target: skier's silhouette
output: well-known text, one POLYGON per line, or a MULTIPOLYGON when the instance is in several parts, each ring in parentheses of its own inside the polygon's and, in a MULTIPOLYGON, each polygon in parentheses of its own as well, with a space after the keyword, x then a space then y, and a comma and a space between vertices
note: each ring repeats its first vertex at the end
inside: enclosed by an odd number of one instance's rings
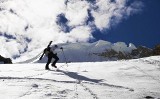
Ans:
MULTIPOLYGON (((54 60, 52 64, 53 67, 57 68, 56 64, 59 59, 57 55, 58 54, 54 52, 55 50, 55 49, 59 48, 57 45, 53 45, 55 46, 45 48, 43 52, 43 54, 45 54, 48 58, 48 60, 45 67, 46 70, 49 70, 49 65, 52 59, 53 57, 54 59, 54 60)), ((62 48, 63 47, 60 48, 61 50, 62 48)))

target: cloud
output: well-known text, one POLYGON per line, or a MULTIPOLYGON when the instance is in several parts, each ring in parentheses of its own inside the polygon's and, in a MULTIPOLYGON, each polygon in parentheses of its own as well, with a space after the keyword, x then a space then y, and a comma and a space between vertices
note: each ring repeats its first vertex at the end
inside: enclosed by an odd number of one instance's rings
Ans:
POLYGON ((95 38, 92 36, 92 32, 95 28, 100 30, 109 29, 111 27, 120 23, 123 19, 127 18, 131 15, 136 13, 142 10, 143 3, 139 1, 128 2, 128 0, 7 0, 0 3, 0 35, 1 45, 0 52, 6 51, 4 55, 10 57, 17 57, 21 55, 19 54, 30 52, 39 48, 44 48, 51 39, 54 43, 75 42, 85 42, 95 38), (14 48, 11 50, 12 46, 14 48))
POLYGON ((88 38, 92 38, 91 31, 90 27, 84 26, 80 26, 78 27, 77 27, 73 29, 72 30, 67 36, 69 37, 68 41, 73 42, 86 42, 90 39, 88 38))
POLYGON ((112 2, 109 0, 98 0, 96 4, 94 5, 98 7, 96 8, 98 9, 92 10, 92 14, 95 19, 95 23, 96 27, 100 29, 100 30, 107 29, 108 29, 113 25, 117 24, 122 21, 122 19, 129 17, 131 15, 136 13, 140 11, 143 5, 142 2, 136 1, 132 3, 128 6, 126 6, 128 2, 127 1, 129 0, 116 0, 113 2, 112 2))
POLYGON ((68 3, 66 9, 65 14, 67 19, 70 20, 69 25, 71 26, 84 25, 84 24, 86 21, 86 19, 88 16, 87 10, 89 9, 89 5, 86 1, 76 0, 74 1, 72 1, 68 3))

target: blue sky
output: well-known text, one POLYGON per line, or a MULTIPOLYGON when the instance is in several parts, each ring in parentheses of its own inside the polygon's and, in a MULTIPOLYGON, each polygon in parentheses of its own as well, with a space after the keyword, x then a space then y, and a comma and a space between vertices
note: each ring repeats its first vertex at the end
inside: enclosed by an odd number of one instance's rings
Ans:
POLYGON ((118 24, 119 25, 114 26, 110 29, 102 31, 99 33, 101 31, 95 31, 94 36, 97 39, 101 39, 109 41, 115 43, 113 42, 123 41, 121 42, 131 43, 135 44, 137 46, 141 45, 152 48, 157 44, 160 44, 160 0, 141 0, 144 4, 142 11, 136 14, 132 15, 126 19, 125 19, 118 24))

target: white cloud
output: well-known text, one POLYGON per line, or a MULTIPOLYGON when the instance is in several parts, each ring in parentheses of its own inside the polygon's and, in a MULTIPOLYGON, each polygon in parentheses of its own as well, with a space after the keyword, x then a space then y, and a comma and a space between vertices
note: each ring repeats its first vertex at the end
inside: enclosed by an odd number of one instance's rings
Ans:
POLYGON ((68 41, 74 42, 78 42, 76 41, 81 42, 87 42, 88 40, 88 38, 92 38, 91 31, 92 30, 88 27, 84 26, 80 26, 76 28, 75 28, 68 34, 69 38, 68 41))
POLYGON ((46 46, 47 44, 50 40, 54 41, 54 43, 60 43, 69 41, 71 42, 75 42, 77 41, 82 42, 86 42, 90 39, 93 38, 92 35, 93 25, 100 29, 101 30, 105 29, 109 29, 112 25, 113 24, 117 24, 122 21, 122 19, 130 16, 131 15, 140 11, 143 4, 140 2, 135 1, 128 6, 126 6, 126 4, 128 0, 115 0, 115 2, 110 2, 110 0, 97 0, 93 3, 83 0, 68 0, 67 5, 65 4, 67 0, 7 0, 0 3, 0 7, 4 9, 0 11, 0 40, 4 42, 0 44, 2 45, 0 51, 6 51, 5 57, 6 56, 20 55, 25 49, 27 47, 27 51, 30 51, 46 46), (57 19, 57 15, 64 13, 66 19, 69 21, 66 23, 71 29, 70 31, 66 33, 62 32, 60 26, 56 23, 57 19), (88 12, 89 9, 95 21, 91 21, 92 25, 86 25, 86 22, 89 17, 88 12), (7 41, 8 37, 3 36, 6 34, 15 38, 8 38, 11 40, 7 41), (26 38, 30 39, 32 41, 26 41, 26 38), (11 51, 10 47, 11 48, 14 47, 11 51))
POLYGON ((88 16, 87 9, 89 9, 89 5, 86 1, 76 0, 75 1, 69 2, 67 5, 67 9, 65 11, 66 18, 69 20, 69 24, 70 26, 83 25, 85 23, 86 19, 88 16))
POLYGON ((95 19, 95 25, 101 30, 110 28, 112 25, 113 23, 114 25, 120 23, 118 22, 122 21, 122 19, 130 16, 131 15, 140 11, 142 6, 144 5, 142 3, 138 1, 137 3, 137 1, 133 2, 130 6, 126 6, 128 0, 117 0, 114 2, 110 2, 110 0, 98 0, 96 4, 97 8, 96 10, 92 10, 92 13, 95 19), (111 18, 115 17, 114 18, 114 19, 111 18))

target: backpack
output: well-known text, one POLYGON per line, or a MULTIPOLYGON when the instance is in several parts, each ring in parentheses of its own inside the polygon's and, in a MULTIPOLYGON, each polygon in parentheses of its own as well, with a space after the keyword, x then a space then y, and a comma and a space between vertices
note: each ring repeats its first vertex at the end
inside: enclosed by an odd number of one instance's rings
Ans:
POLYGON ((50 47, 46 48, 45 47, 44 52, 47 57, 48 55, 51 51, 50 52, 50 47))

